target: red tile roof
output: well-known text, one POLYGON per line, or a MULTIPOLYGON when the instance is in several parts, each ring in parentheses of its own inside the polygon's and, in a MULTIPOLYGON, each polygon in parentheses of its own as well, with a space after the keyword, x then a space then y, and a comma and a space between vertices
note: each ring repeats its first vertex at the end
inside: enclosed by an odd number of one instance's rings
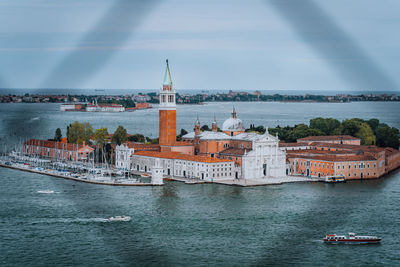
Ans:
POLYGON ((352 149, 351 151, 345 150, 334 151, 309 149, 301 149, 297 150, 289 150, 285 152, 289 155, 300 154, 304 154, 313 155, 311 154, 318 155, 330 155, 334 154, 341 155, 363 154, 363 151, 357 150, 353 151, 352 149))
POLYGON ((144 144, 142 143, 130 142, 129 141, 124 143, 126 145, 130 148, 136 149, 134 150, 137 151, 150 150, 153 151, 160 151, 160 145, 156 144, 144 144))
POLYGON ((314 142, 309 145, 312 147, 323 147, 334 148, 352 150, 361 150, 365 152, 380 152, 385 151, 385 149, 380 147, 370 145, 370 146, 355 145, 345 144, 338 144, 328 143, 318 142, 314 142))
POLYGON ((336 162, 357 161, 372 161, 376 160, 376 158, 372 156, 364 155, 348 155, 342 154, 344 155, 311 155, 297 154, 295 155, 290 155, 289 158, 299 158, 310 159, 326 161, 336 162))
POLYGON ((92 148, 88 146, 78 145, 79 144, 64 143, 53 141, 45 140, 31 139, 26 142, 23 144, 27 145, 43 147, 60 149, 61 150, 75 151, 84 148, 88 148, 92 149, 92 148))
POLYGON ((304 138, 300 138, 296 140, 299 142, 300 141, 324 141, 341 140, 359 140, 361 139, 348 135, 335 135, 331 136, 309 136, 304 138))
POLYGON ((234 162, 231 160, 227 160, 215 158, 207 157, 196 155, 190 155, 184 154, 177 152, 165 152, 145 151, 139 151, 134 153, 134 155, 135 155, 160 158, 173 159, 185 160, 199 162, 209 163, 230 162, 234 162))
POLYGON ((395 154, 400 153, 400 151, 390 147, 386 147, 385 150, 387 155, 390 156, 394 155, 395 154))
POLYGON ((294 143, 279 142, 279 147, 295 147, 304 146, 308 146, 307 144, 301 143, 296 143, 292 142, 294 143))

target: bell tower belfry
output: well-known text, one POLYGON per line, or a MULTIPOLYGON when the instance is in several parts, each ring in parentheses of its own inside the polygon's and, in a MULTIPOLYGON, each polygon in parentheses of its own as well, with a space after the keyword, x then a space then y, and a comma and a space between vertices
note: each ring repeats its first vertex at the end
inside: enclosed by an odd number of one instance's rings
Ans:
POLYGON ((166 61, 166 68, 164 77, 163 86, 160 92, 160 96, 159 115, 159 145, 173 145, 176 141, 176 93, 173 88, 168 59, 166 61))

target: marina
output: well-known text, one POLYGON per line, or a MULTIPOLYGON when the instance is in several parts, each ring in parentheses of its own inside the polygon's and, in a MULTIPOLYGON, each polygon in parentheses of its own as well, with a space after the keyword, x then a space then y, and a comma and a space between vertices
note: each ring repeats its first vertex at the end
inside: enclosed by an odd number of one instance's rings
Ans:
POLYGON ((90 167, 86 166, 82 163, 62 162, 52 161, 50 160, 24 156, 14 152, 7 156, 0 157, 0 167, 9 168, 34 173, 81 182, 94 184, 114 186, 159 186, 156 184, 152 184, 150 179, 141 179, 137 176, 128 176, 130 177, 123 176, 121 171, 115 170, 109 170, 98 167, 90 167), (140 180, 147 180, 147 182, 143 182, 140 180))

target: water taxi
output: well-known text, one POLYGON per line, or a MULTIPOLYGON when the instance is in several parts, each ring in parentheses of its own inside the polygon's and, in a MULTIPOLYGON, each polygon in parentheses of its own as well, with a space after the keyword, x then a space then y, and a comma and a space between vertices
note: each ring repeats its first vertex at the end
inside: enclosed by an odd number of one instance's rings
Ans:
POLYGON ((354 234, 356 233, 349 233, 349 236, 332 234, 327 234, 323 240, 324 242, 328 243, 332 243, 357 244, 375 244, 380 242, 381 240, 382 239, 375 236, 358 236, 354 234))
POLYGON ((346 179, 344 175, 338 175, 336 176, 328 176, 326 177, 324 182, 329 183, 342 183, 346 182, 346 179))

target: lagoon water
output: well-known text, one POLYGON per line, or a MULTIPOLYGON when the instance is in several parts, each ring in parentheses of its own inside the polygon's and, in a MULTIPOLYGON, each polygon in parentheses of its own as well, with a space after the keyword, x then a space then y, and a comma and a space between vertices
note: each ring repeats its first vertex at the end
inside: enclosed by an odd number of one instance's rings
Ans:
MULTIPOLYGON (((170 181, 163 187, 110 187, 79 183, 35 174, 0 168, 0 265, 28 266, 49 265, 97 265, 104 266, 127 265, 194 265, 199 266, 222 265, 234 266, 251 265, 400 265, 400 243, 398 226, 400 222, 400 171, 395 172, 380 180, 349 182, 345 184, 330 185, 317 183, 302 183, 250 188, 233 187, 217 185, 188 185, 170 181), (344 233, 348 232, 377 235, 383 238, 382 245, 327 245, 320 241, 326 233, 344 233), (116 215, 129 215, 133 219, 129 222, 110 222, 105 219, 116 215)), ((366 119, 377 118, 392 126, 400 128, 400 103, 366 102, 340 104, 302 103, 215 103, 178 106, 178 128, 191 129, 198 113, 202 124, 210 124, 215 112, 219 126, 227 118, 233 105, 246 125, 253 124, 272 127, 307 123, 309 119, 316 117, 334 117, 340 119, 358 117, 366 119)), ((56 128, 60 127, 64 132, 67 125, 75 120, 91 122, 94 128, 107 127, 113 132, 119 124, 126 127, 129 133, 141 133, 153 137, 157 136, 157 109, 143 110, 130 113, 63 113, 59 111, 59 104, 0 104, 0 142, 11 142, 30 137, 43 138, 52 137, 56 128)))

